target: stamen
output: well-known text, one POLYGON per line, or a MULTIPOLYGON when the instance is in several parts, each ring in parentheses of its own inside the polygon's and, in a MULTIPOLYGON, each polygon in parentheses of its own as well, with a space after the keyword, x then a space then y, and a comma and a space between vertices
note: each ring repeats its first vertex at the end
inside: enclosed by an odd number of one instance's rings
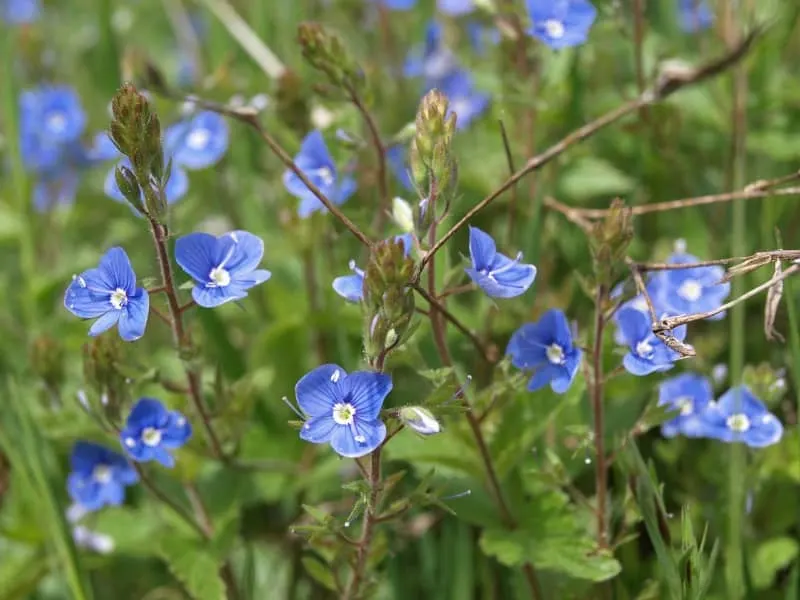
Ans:
POLYGON ((292 404, 286 396, 284 396, 280 399, 302 420, 306 421, 306 416, 296 407, 292 404))

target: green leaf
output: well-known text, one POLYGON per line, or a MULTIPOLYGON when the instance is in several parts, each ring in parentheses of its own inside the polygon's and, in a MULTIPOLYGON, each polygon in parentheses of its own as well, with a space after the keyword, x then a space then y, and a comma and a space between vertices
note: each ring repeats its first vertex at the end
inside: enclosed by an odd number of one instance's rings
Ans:
POLYGON ((215 557, 196 542, 174 537, 162 540, 159 553, 177 580, 183 585, 190 596, 195 600, 225 600, 226 596, 224 583, 219 575, 220 563, 215 557))
POLYGON ((789 537, 777 537, 764 542, 756 550, 751 564, 753 583, 755 588, 760 590, 767 589, 772 583, 777 572, 784 568, 796 559, 800 550, 800 545, 797 540, 789 537))
POLYGON ((301 561, 308 574, 316 581, 329 590, 336 591, 336 586, 334 577, 329 567, 316 558, 310 555, 302 557, 301 561))
POLYGON ((606 197, 629 193, 634 187, 634 181, 624 173, 605 160, 591 157, 585 157, 576 161, 566 174, 562 176, 559 186, 560 194, 565 198, 581 201, 595 197, 606 197))

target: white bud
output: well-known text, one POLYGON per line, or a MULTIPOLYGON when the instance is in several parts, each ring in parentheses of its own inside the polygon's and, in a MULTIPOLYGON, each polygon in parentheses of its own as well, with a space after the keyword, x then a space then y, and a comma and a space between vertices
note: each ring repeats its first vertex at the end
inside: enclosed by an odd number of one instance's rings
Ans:
POLYGON ((262 93, 254 96, 250 101, 250 107, 260 112, 266 109, 270 105, 271 101, 268 95, 262 93))
POLYGON ((406 426, 423 435, 432 435, 442 432, 442 426, 430 411, 422 407, 413 406, 401 409, 399 415, 406 426))
POLYGON ((394 197, 392 205, 392 218, 401 230, 406 233, 411 233, 414 229, 414 224, 413 211, 409 203, 399 197, 394 197))
POLYGON ((318 105, 312 108, 310 118, 313 127, 317 129, 326 129, 335 121, 334 113, 324 107, 318 105))
POLYGON ((715 383, 720 384, 724 382, 727 377, 728 369, 727 365, 723 363, 719 363, 713 367, 712 372, 712 378, 715 383))

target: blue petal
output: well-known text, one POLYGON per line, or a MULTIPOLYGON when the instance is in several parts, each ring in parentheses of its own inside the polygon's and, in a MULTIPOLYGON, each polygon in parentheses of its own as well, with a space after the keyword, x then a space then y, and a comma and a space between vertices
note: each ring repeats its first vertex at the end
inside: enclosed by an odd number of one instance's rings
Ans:
POLYGON ((631 347, 635 347, 637 343, 649 337, 652 333, 651 324, 649 317, 638 310, 632 308, 624 307, 619 310, 617 319, 620 329, 622 338, 626 340, 631 347))
POLYGON ((363 290, 364 276, 357 274, 342 276, 335 278, 332 285, 337 294, 338 294, 350 302, 358 302, 362 300, 363 296, 363 290))
POLYGON ((717 402, 717 406, 722 415, 729 416, 735 414, 742 413, 752 418, 766 414, 768 411, 765 405, 757 398, 752 393, 746 386, 742 385, 729 389, 717 402))
POLYGON ((147 427, 152 427, 159 428, 169 420, 169 413, 161 401, 153 398, 142 397, 134 406, 126 420, 126 428, 140 430, 147 427))
POLYGON ((226 269, 232 273, 252 271, 257 268, 263 258, 264 250, 264 241, 259 237, 246 231, 240 230, 236 230, 226 235, 235 240, 236 244, 235 250, 233 254, 226 264, 226 269))
POLYGON ((124 290, 128 296, 134 295, 136 291, 136 277, 129 259, 125 251, 120 247, 113 247, 104 254, 99 263, 99 269, 106 274, 106 280, 111 282, 113 291, 119 288, 124 290))
POLYGON ((539 390, 549 383, 557 374, 557 367, 549 363, 543 363, 534 373, 528 383, 527 387, 528 391, 534 392, 539 390))
POLYGON ((749 447, 759 448, 768 446, 776 443, 780 441, 783 435, 784 430, 783 426, 780 422, 774 415, 768 413, 754 419, 749 430, 743 434, 742 439, 749 447))
POLYGON ((332 416, 332 414, 329 410, 329 414, 321 416, 310 418, 305 422, 300 431, 300 438, 311 443, 325 443, 330 441, 333 434, 334 429, 337 425, 332 416))
MULTIPOLYGON (((100 294, 93 292, 87 287, 83 287, 80 283, 80 279, 76 277, 68 287, 65 293, 64 300, 64 307, 76 316, 82 318, 96 318, 106 313, 114 308, 110 305, 108 294, 100 294)), ((86 281, 85 273, 81 276, 86 281)))
POLYGON ((119 319, 119 329, 120 337, 125 341, 134 341, 140 338, 144 334, 149 314, 149 296, 146 290, 140 288, 139 295, 130 297, 128 303, 121 312, 119 319))
POLYGON ((516 297, 528 290, 533 283, 537 274, 537 270, 535 266, 526 264, 518 264, 502 272, 493 274, 494 279, 502 287, 502 296, 498 297, 509 298, 516 297))
POLYGON ((78 172, 72 169, 66 169, 53 177, 49 177, 41 179, 35 184, 33 195, 34 208, 39 212, 45 212, 59 205, 69 205, 74 202, 80 178, 78 172))
POLYGON ((370 453, 382 443, 386 436, 386 426, 382 421, 364 422, 357 420, 352 427, 342 425, 335 428, 331 438, 331 447, 341 456, 351 458, 357 458, 370 453), (363 436, 364 440, 359 442, 355 441, 355 436, 363 436))
POLYGON ((387 150, 386 157, 388 165, 394 176, 405 189, 412 191, 414 187, 412 182, 408 164, 407 165, 406 151, 405 147, 400 145, 394 145, 387 150))
POLYGON ((228 285, 223 287, 207 287, 203 284, 197 284, 192 290, 192 296, 195 302, 200 306, 206 308, 214 308, 232 301, 241 300, 247 296, 246 288, 240 283, 233 281, 228 285))
POLYGON ((343 398, 349 388, 343 382, 348 376, 346 371, 336 364, 325 364, 314 369, 302 377, 295 386, 295 392, 298 404, 303 412, 310 417, 317 417, 332 414, 333 406, 343 398))
POLYGON ((351 177, 345 177, 340 181, 333 194, 329 199, 336 205, 341 205, 354 194, 357 189, 357 183, 355 179, 351 177))
POLYGON ((407 10, 413 8, 416 4, 417 0, 382 0, 382 1, 386 7, 392 10, 407 10))
POLYGON ((100 485, 90 477, 84 477, 77 473, 70 473, 67 479, 67 488, 70 498, 88 511, 94 511, 99 509, 105 504, 105 500, 102 494, 102 489, 100 485))
POLYGON ((70 458, 70 466, 73 471, 89 476, 97 465, 107 463, 115 453, 109 449, 96 443, 84 441, 77 441, 73 446, 70 458))
POLYGON ((637 376, 643 376, 648 375, 654 372, 661 372, 669 370, 675 366, 671 363, 661 364, 655 364, 654 362, 645 360, 639 357, 630 351, 623 357, 623 367, 630 373, 637 376))
POLYGON ((324 213, 327 212, 327 208, 317 197, 309 193, 302 197, 298 209, 298 216, 301 218, 307 218, 314 212, 319 211, 324 213))
POLYGON ((110 310, 98 318, 92 325, 89 330, 89 335, 95 337, 106 331, 116 325, 120 318, 122 311, 111 308, 110 310))
POLYGON ((99 133, 94 137, 93 142, 88 151, 88 157, 91 162, 103 162, 118 159, 121 154, 107 132, 105 131, 99 133))
POLYGON ((542 314, 537 324, 540 330, 540 339, 546 340, 548 345, 554 342, 561 346, 565 351, 572 347, 572 334, 568 320, 564 312, 558 309, 550 309, 542 314))
POLYGON ((175 260, 182 269, 196 281, 203 283, 209 282, 209 275, 212 269, 218 266, 215 262, 217 247, 217 237, 207 233, 192 233, 178 239, 175 244, 175 260))
POLYGON ((168 449, 175 449, 183 446, 191 438, 193 431, 191 424, 184 415, 176 411, 170 411, 168 421, 166 426, 162 431, 161 444, 168 449))
POLYGON ((355 409, 357 418, 364 421, 372 421, 378 418, 385 398, 391 391, 393 386, 391 378, 388 374, 366 371, 359 371, 350 374, 346 380, 349 387, 349 395, 351 399, 351 403, 355 409))
POLYGON ((327 166, 332 167, 333 161, 330 155, 322 134, 319 130, 313 130, 306 136, 302 142, 298 156, 302 156, 316 164, 319 167, 327 166))
POLYGON ((271 272, 264 269, 258 269, 247 272, 243 272, 239 271, 234 274, 232 278, 232 285, 235 285, 239 287, 243 290, 248 290, 253 287, 269 280, 271 276, 271 272))
POLYGON ((185 127, 170 127, 165 134, 165 147, 171 148, 173 159, 176 163, 189 169, 204 169, 214 164, 220 160, 227 149, 229 141, 229 133, 227 124, 224 117, 212 111, 201 111, 192 117, 185 127))
POLYGON ((188 191, 189 185, 189 180, 187 172, 178 164, 173 163, 170 173, 170 176, 165 187, 164 192, 168 205, 173 204, 183 198, 188 191))
POLYGON ((442 13, 454 16, 458 16, 466 14, 474 10, 475 8, 474 0, 437 0, 437 7, 442 13))
POLYGON ((491 236, 476 227, 469 226, 469 250, 474 269, 478 271, 488 268, 494 258, 496 251, 496 245, 491 236))
POLYGON ((529 369, 541 364, 547 362, 546 352, 546 348, 552 341, 542 339, 542 330, 538 323, 530 323, 522 326, 513 333, 511 337, 507 348, 506 353, 512 357, 512 364, 516 367, 522 369, 529 369))

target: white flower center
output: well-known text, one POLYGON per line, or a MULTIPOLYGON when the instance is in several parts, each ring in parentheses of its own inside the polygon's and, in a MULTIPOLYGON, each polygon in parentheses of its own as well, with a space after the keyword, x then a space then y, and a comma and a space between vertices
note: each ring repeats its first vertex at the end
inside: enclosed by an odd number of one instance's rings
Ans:
POLYGON ((692 398, 688 396, 682 396, 675 401, 675 405, 680 411, 680 416, 688 416, 694 413, 694 404, 692 398))
POLYGON ((108 483, 112 480, 112 472, 111 468, 105 465, 98 465, 94 467, 92 473, 92 477, 96 482, 104 485, 108 483))
POLYGON ((157 446, 161 443, 162 435, 161 431, 159 429, 148 427, 143 430, 141 435, 143 443, 149 447, 153 447, 157 446))
POLYGON ((639 357, 647 359, 651 358, 653 353, 653 348, 651 344, 646 339, 636 344, 636 353, 639 357))
POLYGON ((225 287, 229 285, 231 281, 230 273, 224 268, 220 266, 212 269, 209 274, 210 283, 207 284, 207 287, 225 287))
POLYGON ((198 128, 189 133, 186 139, 186 146, 193 150, 201 150, 206 147, 210 138, 210 134, 208 130, 204 128, 198 128))
POLYGON ((336 423, 340 425, 351 425, 354 421, 354 417, 356 413, 355 408, 349 403, 336 403, 333 408, 333 418, 336 423))
POLYGON ((739 413, 738 414, 734 414, 729 417, 726 422, 728 428, 735 432, 742 433, 748 431, 751 425, 750 419, 745 414, 739 413))
POLYGON ((53 133, 62 133, 65 129, 67 124, 67 120, 64 114, 60 112, 52 112, 47 116, 46 121, 46 125, 49 130, 53 133))
POLYGON ((123 308, 127 304, 128 300, 127 296, 126 291, 118 287, 114 292, 111 293, 109 300, 114 309, 119 310, 123 308))
POLYGON ((563 349, 559 344, 553 343, 546 348, 546 356, 549 362, 556 365, 564 364, 564 353, 563 349))
POLYGON ((332 170, 327 167, 321 167, 314 171, 315 175, 320 179, 324 186, 332 186, 335 182, 334 176, 332 170))
POLYGON ((678 295, 688 302, 695 302, 702 296, 702 285, 693 279, 688 279, 678 288, 678 295))
POLYGON ((559 39, 563 37, 565 33, 565 29, 564 25, 561 21, 554 19, 549 19, 545 21, 544 26, 546 32, 548 36, 554 39, 559 39))

